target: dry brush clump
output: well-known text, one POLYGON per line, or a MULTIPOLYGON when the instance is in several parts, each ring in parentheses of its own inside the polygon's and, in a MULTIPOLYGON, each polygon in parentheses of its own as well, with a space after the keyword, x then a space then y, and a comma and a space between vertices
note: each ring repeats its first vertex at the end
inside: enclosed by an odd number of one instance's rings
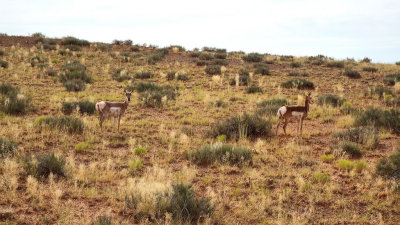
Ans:
POLYGON ((138 99, 143 103, 143 105, 150 107, 161 107, 169 101, 171 100, 175 100, 178 94, 176 92, 174 87, 169 85, 164 86, 160 86, 152 83, 145 83, 141 82, 134 85, 127 86, 127 90, 130 91, 135 91, 139 93, 138 99))
POLYGON ((208 135, 214 138, 221 135, 226 135, 228 139, 234 139, 238 140, 240 138, 248 138, 267 137, 272 135, 272 123, 268 120, 262 118, 257 115, 253 115, 245 113, 242 114, 244 115, 240 115, 229 118, 221 122, 214 124, 209 131, 208 135))
POLYGON ((2 83, 0 85, 0 111, 11 115, 24 115, 35 110, 34 109, 32 102, 31 104, 31 98, 26 96, 22 93, 21 92, 18 87, 14 87, 13 85, 2 83))
POLYGON ((236 147, 232 145, 228 144, 224 144, 219 142, 216 143, 208 144, 200 148, 193 151, 189 151, 185 152, 185 156, 190 160, 199 165, 209 165, 215 162, 220 162, 218 163, 240 166, 251 163, 252 161, 252 154, 250 150, 246 148, 242 147, 236 147))

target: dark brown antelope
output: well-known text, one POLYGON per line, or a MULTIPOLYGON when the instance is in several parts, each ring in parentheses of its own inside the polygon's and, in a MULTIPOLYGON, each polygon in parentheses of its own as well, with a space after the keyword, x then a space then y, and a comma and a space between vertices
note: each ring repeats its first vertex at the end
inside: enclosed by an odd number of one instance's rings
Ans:
POLYGON ((99 123, 102 130, 102 125, 105 119, 106 118, 107 118, 111 116, 114 118, 113 130, 114 129, 116 120, 118 117, 118 131, 119 133, 120 121, 120 120, 122 116, 125 112, 128 106, 132 92, 128 92, 124 91, 126 98, 124 102, 119 102, 101 101, 97 103, 96 103, 95 107, 96 109, 99 113, 99 123))
POLYGON ((312 104, 311 93, 309 93, 306 97, 305 102, 305 106, 283 106, 278 110, 277 115, 279 119, 279 121, 276 128, 276 136, 278 133, 278 129, 282 122, 283 124, 283 129, 286 136, 286 127, 290 120, 291 119, 293 118, 298 120, 297 132, 297 136, 299 132, 300 129, 300 135, 302 134, 302 130, 303 120, 307 117, 309 110, 309 104, 312 104))

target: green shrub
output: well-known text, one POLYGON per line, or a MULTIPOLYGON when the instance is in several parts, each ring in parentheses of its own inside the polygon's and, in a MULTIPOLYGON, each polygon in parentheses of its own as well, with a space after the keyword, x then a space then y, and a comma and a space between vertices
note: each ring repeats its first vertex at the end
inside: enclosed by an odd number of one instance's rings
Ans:
POLYGON ((311 56, 307 58, 307 63, 309 63, 313 65, 321 65, 325 64, 325 63, 328 58, 326 56, 322 55, 319 55, 315 56, 311 56))
POLYGON ((142 83, 138 83, 133 86, 128 86, 127 89, 129 91, 136 91, 140 94, 138 98, 141 102, 142 101, 145 106, 152 107, 161 107, 163 104, 163 97, 166 101, 171 100, 175 100, 177 94, 175 93, 175 89, 171 86, 160 86, 150 83, 144 83, 140 82, 142 83))
POLYGON ((112 220, 110 216, 98 216, 96 219, 91 225, 112 225, 112 220))
POLYGON ((252 158, 251 151, 245 148, 237 147, 227 144, 218 143, 209 144, 205 145, 201 148, 191 152, 186 152, 185 154, 187 158, 199 165, 209 165, 217 161, 221 163, 240 166, 246 163, 251 162, 252 158))
POLYGON ((314 84, 311 82, 307 80, 303 79, 293 79, 288 81, 287 81, 281 84, 282 87, 285 88, 296 88, 300 90, 309 89, 314 89, 314 84))
POLYGON ((205 72, 210 75, 221 74, 221 66, 217 65, 209 65, 205 68, 205 72))
POLYGON ((360 146, 356 143, 348 141, 341 141, 337 146, 338 149, 352 157, 359 157, 363 154, 361 154, 360 146))
POLYGON ((324 162, 327 162, 328 163, 333 161, 334 159, 334 155, 333 154, 329 154, 327 155, 325 154, 321 156, 321 160, 324 162))
POLYGON ((85 82, 79 79, 72 79, 74 80, 70 80, 63 82, 63 86, 65 87, 68 92, 72 91, 77 92, 86 90, 85 89, 85 82))
POLYGON ((174 222, 174 224, 186 224, 200 222, 206 217, 211 215, 214 212, 215 208, 211 203, 209 198, 197 198, 195 193, 193 190, 191 185, 177 184, 172 184, 172 190, 169 190, 161 192, 146 193, 146 195, 140 193, 134 192, 125 196, 125 210, 129 210, 133 212, 135 217, 139 218, 145 218, 153 220, 162 219, 167 213, 171 215, 174 222), (156 201, 152 201, 152 199, 156 199, 156 201))
POLYGON ((97 49, 103 52, 109 52, 107 51, 111 50, 112 47, 108 44, 97 44, 97 49))
POLYGON ((126 80, 130 80, 131 78, 132 77, 126 74, 126 70, 122 69, 118 69, 112 76, 113 79, 119 82, 125 81, 126 80))
POLYGON ((16 143, 11 140, 7 139, 4 139, 0 137, 0 157, 3 157, 9 155, 13 155, 18 146, 17 145, 16 143))
POLYGON ((159 54, 155 54, 150 56, 147 58, 147 63, 150 64, 155 64, 160 61, 164 58, 164 55, 159 54))
POLYGON ((209 135, 214 138, 220 135, 225 134, 229 140, 234 138, 237 139, 243 137, 252 137, 252 138, 264 136, 268 136, 272 135, 272 124, 271 122, 260 117, 256 115, 250 115, 246 113, 240 116, 235 116, 227 119, 221 122, 219 122, 212 126, 209 132, 209 135))
POLYGON ((343 75, 348 77, 351 78, 358 79, 356 78, 361 78, 361 76, 359 72, 354 70, 348 69, 346 69, 343 73, 343 75))
POLYGON ((308 76, 309 74, 309 73, 305 71, 303 72, 302 72, 295 70, 291 70, 293 71, 289 71, 288 74, 290 76, 308 76))
POLYGON ((90 144, 86 142, 78 142, 80 143, 76 144, 74 148, 76 152, 84 152, 90 148, 90 144))
POLYGON ((167 75, 167 80, 174 80, 175 78, 176 72, 169 72, 167 75))
POLYGON ((134 154, 140 156, 141 156, 147 153, 147 149, 143 147, 138 147, 134 149, 133 150, 134 154))
POLYGON ((0 60, 0 67, 4 68, 8 68, 8 62, 3 60, 0 60))
POLYGON ((202 53, 199 55, 199 59, 202 60, 210 60, 214 59, 214 56, 211 54, 206 53, 202 53))
POLYGON ((224 66, 228 65, 228 62, 226 60, 222 59, 215 59, 214 61, 213 59, 213 63, 216 65, 224 66))
POLYGON ((51 117, 47 117, 41 116, 36 119, 35 120, 35 126, 41 129, 41 128, 46 127, 50 129, 58 129, 58 130, 70 133, 82 133, 83 131, 84 125, 82 121, 76 118, 66 117, 68 116, 58 117, 53 116, 51 117))
POLYGON ((138 72, 134 74, 134 77, 138 79, 148 79, 154 77, 154 75, 150 72, 138 72))
POLYGON ((364 57, 360 62, 370 63, 372 60, 370 58, 366 57, 364 57))
POLYGON ((65 162, 64 158, 60 157, 60 158, 55 156, 54 153, 52 153, 48 155, 43 155, 36 157, 36 161, 30 156, 26 156, 22 159, 23 163, 23 167, 27 175, 31 175, 37 178, 47 178, 50 174, 51 173, 60 177, 65 177, 65 162))
POLYGON ((335 140, 336 141, 347 141, 357 143, 362 145, 370 149, 374 149, 379 143, 379 135, 378 130, 374 127, 369 127, 362 127, 350 129, 347 129, 343 131, 339 131, 332 134, 332 136, 335 140))
POLYGON ((43 64, 44 63, 44 59, 43 59, 38 56, 34 56, 34 57, 30 59, 30 63, 32 67, 36 66, 40 64, 43 64))
POLYGON ((324 184, 328 182, 329 180, 329 176, 325 173, 315 173, 312 175, 312 179, 313 183, 320 183, 324 184))
POLYGON ((61 74, 60 75, 60 80, 63 84, 65 88, 66 87, 67 91, 81 91, 85 90, 85 83, 92 83, 92 78, 86 74, 86 67, 78 62, 77 61, 73 61, 66 64, 62 67, 65 72, 61 74))
POLYGON ((338 61, 334 60, 332 61, 328 61, 324 64, 328 67, 332 67, 330 68, 334 67, 339 68, 344 68, 345 63, 343 62, 345 61, 338 61))
POLYGON ((226 53, 216 53, 215 56, 215 58, 220 59, 226 59, 227 55, 226 53))
POLYGON ((239 75, 244 76, 249 76, 249 71, 248 70, 244 68, 240 68, 238 72, 239 75))
POLYGON ((73 113, 73 112, 76 108, 77 103, 75 102, 64 102, 63 101, 61 110, 64 115, 69 115, 73 113))
POLYGON ((90 115, 94 114, 95 110, 95 103, 94 103, 87 101, 81 101, 76 104, 78 105, 80 114, 86 114, 90 115))
POLYGON ((261 87, 260 87, 253 85, 251 86, 246 88, 246 92, 250 94, 253 93, 261 93, 263 92, 261 87))
POLYGON ((355 163, 355 171, 359 173, 360 173, 366 168, 367 164, 365 161, 366 160, 361 160, 356 162, 355 163))
POLYGON ((90 45, 90 42, 86 40, 78 39, 74 37, 66 37, 62 39, 61 44, 64 45, 73 45, 82 46, 86 46, 90 45))
POLYGON ((206 61, 200 60, 196 62, 196 65, 199 66, 204 66, 208 64, 206 61))
POLYGON ((395 63, 396 65, 400 66, 400 61, 399 61, 395 63))
POLYGON ((400 168, 400 148, 397 148, 394 154, 390 155, 388 158, 382 159, 377 163, 376 168, 376 173, 381 176, 385 178, 390 178, 394 176, 397 171, 397 174, 400 168))
POLYGON ((190 55, 190 57, 197 58, 199 57, 201 53, 199 52, 191 52, 190 55))
POLYGON ((387 110, 383 110, 376 108, 368 108, 368 109, 357 115, 355 121, 355 125, 358 126, 374 126, 378 128, 384 128, 396 134, 400 134, 400 111, 393 109, 387 110))
POLYGON ((248 55, 242 56, 242 58, 244 61, 251 62, 261 62, 263 59, 263 55, 256 53, 249 53, 248 55))
POLYGON ((4 54, 6 53, 2 50, 0 50, 0 56, 6 55, 4 54))
POLYGON ((377 68, 373 67, 363 67, 363 69, 361 70, 368 72, 376 72, 379 70, 377 68))
POLYGON ((337 163, 338 167, 341 169, 347 170, 348 171, 352 171, 350 170, 354 169, 355 165, 355 163, 349 160, 341 159, 342 160, 338 160, 337 163))
POLYGON ((25 115, 25 114, 34 110, 33 106, 31 103, 31 98, 23 95, 19 95, 20 93, 19 89, 9 84, 2 83, 1 85, 0 83, 0 91, 1 95, 0 102, 0 111, 10 115, 25 115))
POLYGON ((189 79, 187 75, 183 74, 178 74, 177 78, 175 78, 179 81, 188 81, 189 79))
POLYGON ((391 90, 387 88, 380 86, 371 86, 373 87, 369 87, 367 94, 367 95, 374 96, 378 96, 380 100, 381 99, 386 95, 388 94, 391 95, 393 94, 391 90))
MULTIPOLYGON (((239 75, 239 86, 246 86, 250 83, 251 79, 249 75, 239 75)), ((229 85, 236 85, 236 79, 234 78, 232 78, 229 83, 231 84, 229 85)))
POLYGON ((294 60, 294 56, 288 55, 283 55, 281 56, 280 57, 280 61, 293 61, 294 60))
POLYGON ((301 67, 301 63, 300 62, 296 62, 294 60, 291 64, 291 67, 296 68, 297 68, 301 67))
POLYGON ((325 95, 318 97, 317 103, 319 104, 317 105, 330 105, 334 107, 339 107, 343 105, 343 104, 346 100, 336 95, 332 94, 325 94, 325 95))
POLYGON ((255 74, 268 75, 270 75, 270 72, 268 67, 263 65, 257 65, 256 69, 255 70, 255 74))
POLYGON ((281 106, 290 105, 290 102, 285 99, 270 99, 272 100, 267 100, 257 103, 257 107, 256 114, 260 116, 271 116, 276 115, 276 114, 278 110, 281 106))
POLYGON ((386 75, 383 79, 383 83, 386 85, 392 86, 395 85, 396 82, 400 81, 400 73, 396 73, 398 74, 392 74, 386 75))
POLYGON ((173 191, 169 203, 167 210, 171 214, 175 221, 194 223, 199 221, 205 217, 212 214, 215 208, 211 203, 209 198, 197 198, 195 193, 193 190, 191 185, 180 184, 172 185, 173 191))

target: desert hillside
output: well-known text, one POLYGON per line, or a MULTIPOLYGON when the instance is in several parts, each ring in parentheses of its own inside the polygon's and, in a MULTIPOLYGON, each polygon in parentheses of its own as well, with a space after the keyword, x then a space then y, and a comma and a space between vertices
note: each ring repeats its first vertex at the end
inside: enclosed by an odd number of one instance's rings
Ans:
POLYGON ((400 147, 398 143, 400 131, 400 64, 377 64, 367 58, 360 61, 352 59, 340 60, 321 55, 306 57, 283 56, 260 53, 228 52, 224 49, 209 47, 187 50, 180 46, 160 47, 126 41, 115 40, 112 44, 94 43, 71 37, 52 39, 38 33, 28 37, 0 35, 0 224, 240 224, 400 224, 400 147), (303 123, 302 135, 297 134, 297 119, 287 125, 287 136, 280 127, 277 136, 274 129, 278 123, 277 110, 284 105, 304 105, 305 97, 310 92, 312 101, 307 116, 303 123), (101 130, 95 103, 101 101, 125 101, 125 91, 132 93, 128 107, 121 118, 119 131, 112 118, 106 119, 101 130))

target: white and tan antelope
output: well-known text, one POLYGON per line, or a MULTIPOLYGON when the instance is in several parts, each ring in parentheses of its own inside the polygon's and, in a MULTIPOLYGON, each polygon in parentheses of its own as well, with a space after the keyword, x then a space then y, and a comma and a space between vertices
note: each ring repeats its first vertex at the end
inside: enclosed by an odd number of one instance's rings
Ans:
POLYGON ((101 101, 97 103, 96 103, 95 107, 96 109, 99 113, 99 123, 102 130, 102 125, 105 119, 109 117, 113 117, 114 119, 113 129, 114 129, 116 120, 118 117, 118 131, 119 133, 120 121, 120 120, 122 116, 125 112, 129 104, 131 95, 132 95, 132 92, 128 92, 124 91, 126 98, 124 102, 119 102, 101 101))
POLYGON ((309 110, 309 104, 312 104, 311 94, 310 92, 307 96, 306 94, 305 105, 303 106, 282 106, 282 107, 278 109, 277 115, 279 119, 279 121, 276 128, 276 136, 278 133, 278 129, 282 122, 283 124, 283 129, 286 136, 286 127, 290 120, 293 118, 298 120, 297 132, 297 136, 299 132, 300 129, 300 136, 302 133, 302 128, 304 119, 307 117, 309 110))

